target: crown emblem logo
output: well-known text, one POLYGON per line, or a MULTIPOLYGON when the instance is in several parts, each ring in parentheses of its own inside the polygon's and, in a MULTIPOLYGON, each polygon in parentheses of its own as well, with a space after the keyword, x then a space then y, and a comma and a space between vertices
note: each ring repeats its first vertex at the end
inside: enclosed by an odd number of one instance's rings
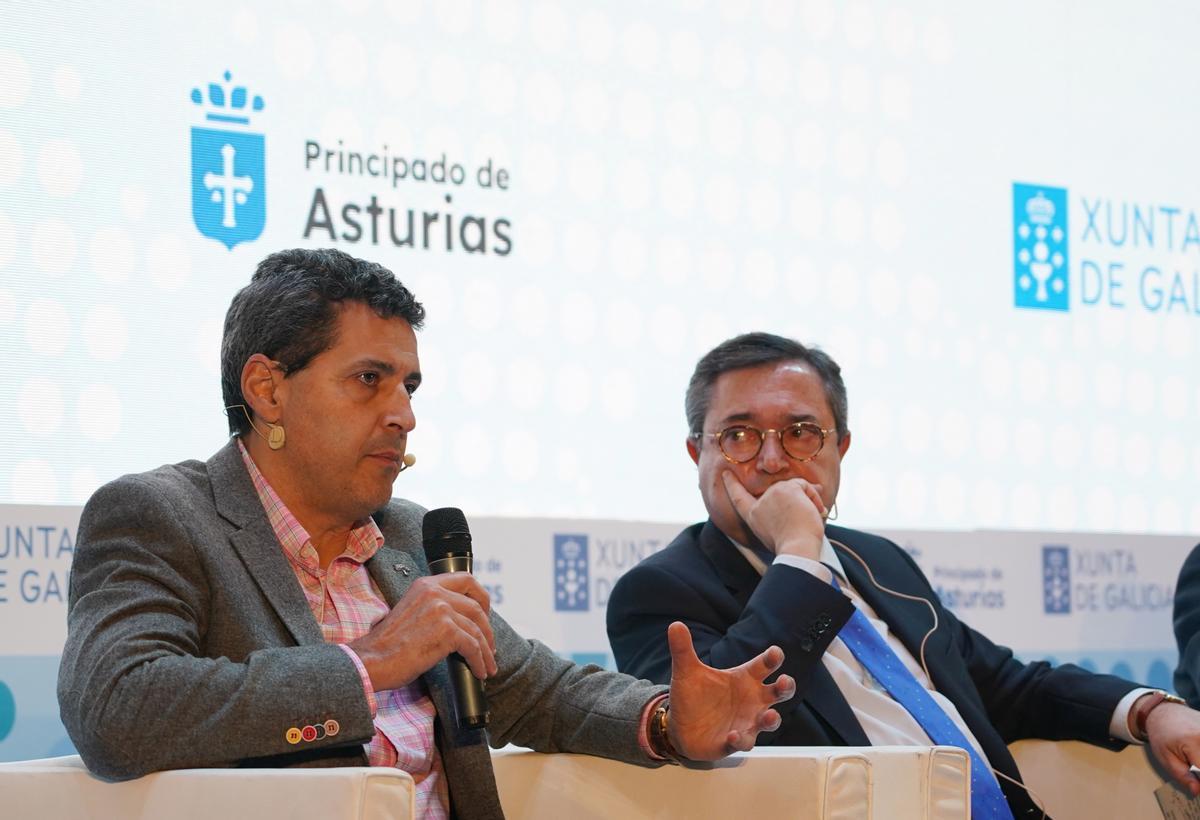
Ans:
POLYGON ((1054 204, 1046 197, 1042 191, 1038 191, 1036 195, 1030 198, 1026 203, 1026 213, 1030 222, 1037 225, 1049 225, 1053 223, 1056 210, 1054 204))
POLYGON ((249 126, 251 114, 264 110, 264 100, 259 94, 251 95, 245 85, 234 84, 232 72, 226 70, 221 81, 207 83, 206 91, 194 86, 189 97, 194 105, 203 107, 205 121, 216 126, 192 128, 192 192, 193 220, 201 234, 220 241, 231 250, 236 244, 257 239, 265 226, 265 145, 263 135, 249 132, 239 126, 249 126))
MULTIPOLYGON (((208 106, 210 110, 206 114, 206 119, 210 121, 240 124, 249 124, 249 117, 247 113, 247 103, 248 93, 245 86, 232 86, 232 72, 226 71, 223 76, 224 83, 211 82, 207 87, 208 106)), ((197 105, 205 105, 204 95, 199 87, 191 90, 191 100, 197 105)), ((253 112, 263 111, 264 105, 262 97, 256 94, 249 105, 253 112)))

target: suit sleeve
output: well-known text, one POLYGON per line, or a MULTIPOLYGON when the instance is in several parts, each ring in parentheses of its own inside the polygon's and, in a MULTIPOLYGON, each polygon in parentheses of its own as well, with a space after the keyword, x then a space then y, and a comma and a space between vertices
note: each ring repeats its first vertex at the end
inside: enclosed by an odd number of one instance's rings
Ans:
POLYGON ((1174 677, 1175 688, 1193 708, 1200 708, 1200 545, 1196 546, 1185 560, 1177 582, 1173 616, 1174 630, 1180 656, 1179 664, 1174 677))
POLYGON ((109 779, 128 779, 156 770, 236 764, 287 765, 319 756, 358 755, 375 730, 363 690, 352 660, 334 644, 264 648, 236 661, 226 657, 205 657, 205 636, 212 613, 206 575, 197 551, 203 549, 185 524, 193 498, 178 489, 165 488, 142 477, 128 476, 104 487, 93 496, 82 513, 70 582, 67 639, 60 667, 58 691, 62 720, 90 770, 109 779), (298 744, 289 743, 285 727, 322 726, 333 718, 340 727, 336 735, 298 744))
POLYGON ((592 665, 580 666, 559 657, 540 642, 522 638, 493 611, 491 618, 497 646, 498 675, 488 681, 486 692, 492 716, 488 731, 490 745, 498 748, 510 742, 547 753, 568 752, 595 755, 643 765, 662 765, 648 758, 638 742, 644 706, 666 688, 592 665))
POLYGON ((612 589, 607 611, 608 635, 620 670, 661 683, 670 682, 671 662, 666 636, 667 626, 679 619, 689 628, 699 658, 716 669, 737 666, 776 644, 786 656, 781 671, 796 679, 798 696, 802 697, 826 649, 853 612, 853 605, 845 595, 801 569, 772 563, 741 612, 728 610, 728 596, 710 596, 666 565, 642 563, 625 574, 612 589))
MULTIPOLYGON (((1139 685, 1118 677, 1093 673, 1072 664, 1052 665, 1044 661, 1024 663, 1015 658, 1011 649, 997 644, 963 623, 938 603, 939 621, 952 637, 951 651, 962 657, 973 685, 974 692, 963 691, 957 698, 949 690, 956 685, 952 680, 940 680, 935 663, 930 664, 938 688, 953 699, 968 698, 978 704, 1006 744, 1025 738, 1056 740, 1080 740, 1114 749, 1121 748, 1127 744, 1110 736, 1109 729, 1114 710, 1123 696, 1139 685)), ((925 588, 922 595, 935 603, 939 600, 923 574, 909 555, 893 545, 896 553, 909 564, 925 588)))

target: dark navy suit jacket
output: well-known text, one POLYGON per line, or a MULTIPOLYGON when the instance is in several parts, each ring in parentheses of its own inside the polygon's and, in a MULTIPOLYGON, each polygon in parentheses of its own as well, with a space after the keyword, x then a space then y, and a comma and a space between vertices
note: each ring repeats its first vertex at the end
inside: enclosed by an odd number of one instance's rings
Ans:
POLYGON ((1184 697, 1192 708, 1200 708, 1200 545, 1196 545, 1184 562, 1177 582, 1173 616, 1175 633, 1180 655, 1179 664, 1174 675, 1174 685, 1177 692, 1184 697))
MULTIPOLYGON (((853 611, 849 598, 811 574, 787 565, 771 564, 762 577, 711 521, 686 528, 668 547, 645 560, 622 577, 612 590, 607 609, 608 633, 620 671, 662 682, 669 680, 671 667, 665 629, 675 619, 688 625, 701 660, 720 669, 742 663, 774 644, 786 653, 782 670, 797 679, 797 697, 778 707, 783 720, 779 730, 758 736, 760 745, 870 745, 862 727, 821 662, 822 654, 853 611)), ((1020 775, 1006 745, 1020 738, 1075 739, 1119 750, 1124 744, 1109 737, 1109 726, 1116 704, 1138 684, 1069 665, 1018 662, 1010 651, 968 627, 943 607, 914 560, 894 543, 875 535, 830 525, 826 536, 853 549, 870 567, 879 585, 929 600, 936 609, 939 625, 926 644, 925 657, 934 686, 954 704, 996 770, 1019 781, 1020 775)), ((915 657, 933 618, 927 606, 882 592, 872 583, 860 561, 833 544, 851 584, 915 657)), ((1015 817, 1041 816, 1023 789, 1000 780, 1015 817)))

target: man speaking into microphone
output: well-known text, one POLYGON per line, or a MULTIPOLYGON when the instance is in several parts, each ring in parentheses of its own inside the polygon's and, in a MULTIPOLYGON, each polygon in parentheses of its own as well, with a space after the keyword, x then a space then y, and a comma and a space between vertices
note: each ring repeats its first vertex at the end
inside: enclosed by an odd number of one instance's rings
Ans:
MULTIPOLYGON (((105 778, 124 779, 163 769, 214 766, 395 766, 413 774, 418 817, 501 818, 487 745, 515 743, 539 750, 595 754, 648 766, 679 758, 710 760, 753 745, 759 731, 774 729, 780 719, 772 705, 791 696, 795 683, 787 676, 763 683, 782 663, 782 651, 773 647, 735 669, 715 670, 697 660, 687 628, 677 623, 669 634, 675 666, 669 689, 616 673, 570 664, 536 641, 522 639, 490 607, 487 591, 466 571, 431 574, 422 545, 423 509, 392 496, 393 481, 413 462, 406 441, 416 422, 411 401, 422 380, 415 335, 425 310, 389 271, 334 250, 290 250, 268 256, 228 308, 221 350, 222 391, 232 439, 207 461, 189 461, 118 479, 97 491, 82 513, 70 581, 68 635, 58 678, 62 719, 89 769, 105 778), (460 669, 452 686, 449 659, 460 669)), ((436 565, 461 557, 465 518, 444 530, 435 518, 426 544, 436 565)))

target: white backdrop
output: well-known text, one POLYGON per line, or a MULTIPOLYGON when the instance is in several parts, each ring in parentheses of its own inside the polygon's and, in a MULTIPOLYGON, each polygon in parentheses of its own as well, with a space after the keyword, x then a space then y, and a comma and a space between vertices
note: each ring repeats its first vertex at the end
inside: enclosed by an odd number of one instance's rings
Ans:
POLYGON ((0 9, 0 347, 6 364, 0 413, 0 502, 79 503, 109 477, 215 451, 225 435, 216 368, 220 326, 229 299, 264 255, 280 247, 331 245, 390 265, 430 308, 413 446, 422 462, 404 491, 430 506, 457 504, 479 513, 693 520, 701 510, 683 445, 682 389, 698 356, 731 333, 759 327, 823 345, 845 365, 854 438, 839 506, 848 523, 865 526, 1030 528, 1168 533, 1200 530, 1195 488, 1200 452, 1192 422, 1200 403, 1193 374, 1199 319, 1196 110, 1184 104, 1199 69, 1197 13, 1189 3, 1007 4, 983 12, 974 4, 833 2, 567 4, 496 2, 210 3, 186 13, 156 2, 38 4, 16 0, 0 9), (1066 192, 1051 224, 1064 227, 1066 311, 1019 308, 1025 202, 1014 202, 1014 182, 1066 192), (258 180, 232 248, 192 215, 210 196, 202 174, 222 167, 211 150, 194 162, 194 127, 263 143, 259 170, 247 145, 233 172, 258 180), (404 178, 350 172, 348 152, 369 156, 404 160, 404 178), (419 160, 433 164, 462 165, 463 185, 413 180, 419 160), (402 240, 414 211, 415 248, 392 244, 392 217, 402 240), (423 214, 438 214, 424 249, 423 214), (208 84, 220 86, 227 105, 215 108, 208 84), (491 187, 480 187, 478 169, 491 162, 491 187), (235 88, 249 89, 241 110, 232 111, 235 88))

